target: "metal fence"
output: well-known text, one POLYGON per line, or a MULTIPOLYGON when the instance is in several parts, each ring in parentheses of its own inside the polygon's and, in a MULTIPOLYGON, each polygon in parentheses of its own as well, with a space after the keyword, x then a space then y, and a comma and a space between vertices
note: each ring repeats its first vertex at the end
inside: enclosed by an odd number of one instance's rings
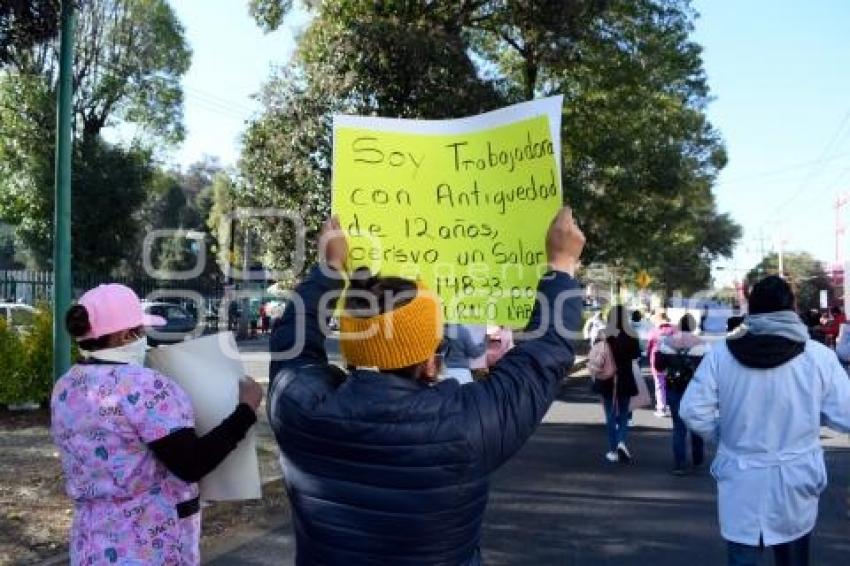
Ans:
POLYGON ((42 302, 51 302, 53 293, 53 272, 27 271, 19 271, 0 271, 0 301, 22 303, 33 305, 42 302))
MULTIPOLYGON (((168 297, 169 291, 173 291, 175 297, 182 297, 185 292, 197 293, 209 304, 221 301, 227 289, 223 282, 203 280, 169 281, 143 277, 139 278, 111 277, 92 275, 74 275, 72 294, 76 299, 85 291, 103 283, 119 283, 130 287, 142 298, 154 295, 161 297, 168 297)), ((0 301, 25 303, 32 305, 42 302, 51 302, 53 295, 53 274, 49 271, 36 271, 18 270, 16 271, 0 271, 0 301)))

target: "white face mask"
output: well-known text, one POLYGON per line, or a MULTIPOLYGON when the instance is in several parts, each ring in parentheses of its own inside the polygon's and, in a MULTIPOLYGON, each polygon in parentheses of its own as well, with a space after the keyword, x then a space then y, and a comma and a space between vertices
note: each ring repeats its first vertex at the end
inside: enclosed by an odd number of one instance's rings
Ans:
POLYGON ((145 359, 148 346, 146 337, 142 337, 134 341, 119 347, 104 349, 93 352, 82 351, 85 358, 93 358, 100 361, 129 364, 140 366, 144 366, 145 359))

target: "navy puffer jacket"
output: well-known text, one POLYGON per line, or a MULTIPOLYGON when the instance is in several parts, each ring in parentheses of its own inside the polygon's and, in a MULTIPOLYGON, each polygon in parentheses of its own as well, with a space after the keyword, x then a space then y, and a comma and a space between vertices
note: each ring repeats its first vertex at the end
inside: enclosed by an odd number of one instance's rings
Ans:
POLYGON ((538 337, 518 345, 499 362, 488 380, 460 386, 454 379, 432 385, 390 374, 359 370, 348 373, 328 364, 319 319, 323 294, 341 290, 342 282, 315 269, 296 290, 297 299, 288 306, 272 337, 271 353, 291 359, 272 362, 268 408, 269 419, 281 449, 285 481, 292 506, 298 565, 471 565, 480 564, 479 544, 491 473, 517 451, 537 427, 554 398, 558 382, 573 363, 573 342, 563 337, 567 330, 576 334, 580 327, 581 296, 576 282, 563 272, 545 275, 538 288, 546 300, 536 304, 528 329, 543 328, 538 337), (558 300, 559 294, 572 290, 570 298, 558 300))

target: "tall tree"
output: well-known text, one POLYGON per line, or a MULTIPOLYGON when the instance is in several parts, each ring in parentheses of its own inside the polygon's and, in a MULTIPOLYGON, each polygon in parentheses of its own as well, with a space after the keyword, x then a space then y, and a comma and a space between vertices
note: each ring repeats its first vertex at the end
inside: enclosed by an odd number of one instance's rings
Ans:
MULTIPOLYGON (((116 266, 132 247, 139 225, 134 212, 144 194, 143 185, 150 176, 151 152, 141 146, 178 140, 183 136, 181 75, 188 69, 191 53, 185 43, 182 27, 166 0, 80 0, 78 33, 73 71, 75 132, 74 161, 81 172, 75 173, 73 198, 75 270, 107 270, 116 266), (134 123, 144 135, 130 148, 110 147, 99 138, 103 127, 120 123, 134 123), (101 238, 117 241, 115 246, 100 246, 101 238), (115 205, 104 214, 104 203, 115 205), (97 218, 99 224, 84 221, 97 218), (82 232, 89 226, 93 233, 82 232)), ((15 225, 19 239, 29 249, 39 267, 48 267, 52 242, 53 179, 57 45, 53 38, 31 46, 17 45, 10 48, 9 64, 0 74, 0 120, 3 130, 0 140, 0 219, 15 225)))
MULTIPOLYGON (((269 82, 262 96, 267 111, 248 128, 240 167, 248 187, 244 197, 253 204, 295 207, 302 203, 313 227, 329 206, 330 113, 345 112, 409 118, 441 118, 465 115, 538 96, 564 94, 565 102, 562 135, 565 197, 588 230, 587 260, 615 264, 621 272, 649 269, 663 287, 696 288, 708 283, 710 261, 730 252, 741 231, 727 215, 718 214, 710 186, 727 159, 720 136, 704 115, 709 93, 699 48, 690 38, 695 15, 687 0, 578 0, 568 3, 546 0, 467 0, 456 3, 373 3, 345 0, 317 5, 312 25, 302 36, 294 64, 269 82)), ((250 7, 263 28, 275 28, 292 5, 287 0, 253 0, 250 7)), ((268 229, 268 239, 289 245, 286 239, 268 229)))
MULTIPOLYGON (((190 237, 187 232, 203 232, 206 228, 206 218, 212 205, 208 196, 212 190, 212 179, 205 185, 207 161, 190 165, 188 174, 180 171, 156 170, 146 188, 145 201, 138 213, 144 230, 138 236, 136 257, 140 257, 142 253, 148 253, 152 265, 158 270, 177 271, 186 271, 194 268, 199 260, 199 245, 195 236, 190 237), (151 250, 144 250, 145 235, 153 230, 173 230, 172 235, 164 234, 153 241, 151 250)), ((207 248, 207 263, 203 266, 202 277, 217 277, 218 271, 209 239, 205 237, 207 248)), ((151 275, 143 273, 141 264, 136 260, 135 265, 125 265, 125 271, 137 276, 151 275)))
POLYGON ((0 223, 0 270, 9 270, 22 269, 24 265, 18 256, 17 249, 14 237, 14 232, 12 228, 4 224, 0 223))
POLYGON ((13 63, 15 54, 28 50, 37 44, 45 42, 55 37, 58 31, 58 12, 59 4, 58 0, 4 0, 0 5, 0 69, 7 64, 13 63))
MULTIPOLYGON (((83 140, 75 146, 72 185, 72 258, 75 271, 83 273, 109 274, 127 256, 133 241, 141 226, 138 211, 145 198, 145 187, 152 175, 151 156, 149 151, 136 147, 126 149, 108 144, 97 138, 83 140)), ((49 254, 51 249, 44 246, 41 253, 49 254)))
POLYGON ((209 249, 208 260, 215 260, 222 269, 229 263, 236 263, 241 259, 238 255, 239 248, 236 241, 237 235, 230 224, 221 222, 236 209, 236 190, 234 181, 224 172, 220 172, 214 177, 207 203, 206 225, 209 236, 209 249))
MULTIPOLYGON (((347 1, 321 4, 320 12, 300 42, 296 64, 272 78, 261 95, 267 112, 250 126, 245 136, 240 171, 247 187, 239 193, 242 206, 271 206, 297 212, 305 219, 309 231, 314 232, 330 210, 331 116, 336 112, 427 118, 443 118, 476 113, 498 107, 501 99, 493 85, 479 79, 454 8, 445 3, 369 3, 347 1)), ((295 234, 290 223, 282 222, 258 230, 275 267, 290 267, 295 234)), ((271 28, 280 21, 269 16, 263 23, 271 28)))
MULTIPOLYGON (((183 27, 166 0, 79 0, 73 71, 73 108, 79 135, 97 135, 105 127, 121 121, 131 122, 159 140, 178 141, 183 138, 181 77, 189 68, 192 53, 185 41, 183 27)), ((54 92, 58 78, 58 42, 53 38, 28 47, 12 48, 10 55, 9 77, 13 79, 20 75, 41 77, 49 91, 54 92)))

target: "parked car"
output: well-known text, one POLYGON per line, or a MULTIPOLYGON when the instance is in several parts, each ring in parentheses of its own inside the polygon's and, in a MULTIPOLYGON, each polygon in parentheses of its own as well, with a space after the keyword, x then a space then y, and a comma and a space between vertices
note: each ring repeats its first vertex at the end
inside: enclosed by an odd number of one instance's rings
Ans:
POLYGON ((18 303, 0 303, 0 318, 5 322, 8 327, 20 332, 27 332, 33 325, 37 309, 29 305, 18 303))
POLYGON ((146 328, 149 345, 154 346, 162 344, 169 344, 181 342, 195 337, 198 323, 195 317, 190 314, 188 310, 179 305, 162 302, 143 302, 144 313, 165 318, 166 326, 146 328))

